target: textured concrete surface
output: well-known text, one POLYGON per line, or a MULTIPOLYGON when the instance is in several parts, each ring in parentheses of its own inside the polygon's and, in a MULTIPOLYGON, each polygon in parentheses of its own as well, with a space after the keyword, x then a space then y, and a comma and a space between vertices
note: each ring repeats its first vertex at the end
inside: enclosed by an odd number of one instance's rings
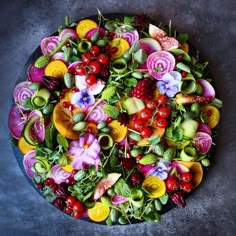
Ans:
POLYGON ((236 234, 236 168, 235 148, 236 128, 235 124, 236 118, 235 108, 236 104, 235 90, 236 86, 235 73, 236 5, 234 0, 196 0, 192 1, 186 0, 179 1, 173 0, 134 0, 130 1, 102 0, 98 1, 84 0, 66 0, 62 1, 56 0, 30 0, 11 0, 1 2, 0 13, 0 82, 0 102, 1 106, 0 125, 0 207, 0 235, 101 235, 221 235, 229 236, 236 234), (23 175, 14 157, 8 137, 7 118, 11 95, 14 85, 25 62, 32 52, 39 44, 41 38, 54 32, 63 21, 65 15, 70 15, 73 21, 96 13, 96 6, 104 13, 117 12, 139 13, 143 12, 149 14, 152 18, 167 22, 171 19, 174 27, 181 32, 188 32, 194 45, 200 50, 206 59, 210 62, 212 73, 216 80, 218 95, 224 102, 224 106, 215 155, 214 163, 201 187, 188 199, 186 208, 182 210, 176 208, 162 217, 161 223, 145 223, 136 225, 108 227, 75 220, 60 212, 50 205, 32 188, 23 175))

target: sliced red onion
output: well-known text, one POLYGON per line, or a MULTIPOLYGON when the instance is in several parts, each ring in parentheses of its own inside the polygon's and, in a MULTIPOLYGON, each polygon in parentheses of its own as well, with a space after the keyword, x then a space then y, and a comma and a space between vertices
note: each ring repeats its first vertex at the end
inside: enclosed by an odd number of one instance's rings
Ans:
POLYGON ((197 132, 194 138, 193 139, 194 146, 197 148, 197 153, 200 155, 205 154, 210 150, 212 143, 212 137, 208 134, 204 132, 197 132))
POLYGON ((28 76, 27 80, 33 82, 37 82, 42 83, 42 78, 45 74, 45 67, 39 68, 35 67, 33 62, 28 68, 27 75, 28 73, 28 76))
POLYGON ((112 198, 112 204, 116 206, 118 206, 118 205, 129 201, 128 198, 121 196, 117 194, 115 194, 112 198))
POLYGON ((212 133, 212 132, 209 126, 206 124, 202 122, 199 122, 199 124, 197 132, 204 132, 210 135, 211 137, 212 133))
POLYGON ((54 179, 55 183, 58 184, 65 183, 68 178, 70 177, 71 173, 67 172, 62 168, 60 164, 57 164, 55 165, 51 168, 49 173, 49 177, 54 179))
POLYGON ((59 37, 57 36, 50 36, 52 37, 47 37, 42 39, 40 45, 41 50, 43 54, 44 55, 48 55, 58 46, 59 42, 59 37))
POLYGON ((101 38, 104 37, 106 32, 104 28, 94 28, 90 29, 86 34, 85 37, 86 38, 90 40, 91 40, 92 36, 96 33, 99 32, 99 34, 101 38))
POLYGON ((149 55, 147 59, 147 67, 151 75, 158 80, 160 80, 165 73, 173 71, 173 70, 175 67, 175 60, 174 56, 170 53, 166 51, 158 51, 149 55))
POLYGON ((203 79, 197 79, 196 82, 201 85, 201 86, 203 90, 203 94, 202 94, 203 96, 208 98, 209 100, 210 98, 210 101, 214 99, 215 97, 215 89, 213 87, 207 80, 203 79))
POLYGON ((20 139, 22 130, 23 130, 25 124, 27 119, 28 114, 26 111, 20 110, 20 108, 16 105, 14 105, 11 109, 9 113, 8 120, 8 127, 12 136, 17 139, 20 139))
POLYGON ((15 90, 14 88, 13 95, 14 101, 20 105, 22 107, 23 107, 26 99, 32 97, 32 96, 34 93, 34 91, 30 89, 29 90, 29 85, 32 83, 28 81, 24 81, 16 85, 15 90))
MULTIPOLYGON (((99 103, 96 107, 90 114, 87 120, 89 121, 93 121, 97 123, 101 122, 102 121, 106 121, 108 117, 104 112, 103 110, 103 106, 107 103, 104 101, 103 101, 99 103)), ((89 105, 91 106, 86 107, 85 112, 88 113, 91 108, 94 105, 89 105)))
POLYGON ((172 161, 170 165, 172 171, 175 167, 177 171, 177 172, 181 174, 182 173, 189 172, 189 168, 182 164, 176 161, 172 161))
POLYGON ((75 31, 72 29, 64 28, 66 29, 64 29, 59 33, 58 40, 61 41, 68 39, 74 40, 78 38, 78 37, 75 31))
POLYGON ((32 167, 33 167, 36 161, 35 156, 36 158, 36 151, 34 150, 29 151, 26 155, 25 153, 23 160, 23 165, 26 173, 29 178, 33 178, 36 174, 36 173, 32 171, 32 167))
POLYGON ((121 38, 119 37, 126 39, 129 43, 130 47, 135 41, 139 40, 139 34, 137 30, 130 31, 126 31, 126 30, 125 26, 121 26, 120 29, 121 27, 121 32, 116 32, 115 37, 117 38, 121 38))

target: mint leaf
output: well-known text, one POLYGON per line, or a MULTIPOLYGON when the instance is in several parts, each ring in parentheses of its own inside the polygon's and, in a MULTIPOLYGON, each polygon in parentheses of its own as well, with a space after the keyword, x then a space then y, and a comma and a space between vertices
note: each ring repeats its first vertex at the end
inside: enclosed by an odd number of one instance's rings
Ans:
POLYGON ((134 17, 126 16, 124 16, 124 24, 129 24, 133 22, 134 22, 134 17))
POLYGON ((116 119, 119 115, 119 111, 118 108, 114 106, 109 104, 105 104, 103 107, 103 110, 108 116, 114 118, 112 119, 116 119))
POLYGON ((131 193, 131 191, 128 185, 125 181, 124 179, 120 179, 115 183, 114 188, 115 193, 121 196, 126 197, 130 197, 131 193))
POLYGON ((178 35, 177 39, 180 43, 181 44, 185 43, 189 38, 189 35, 185 33, 183 34, 178 35))
POLYGON ((161 140, 159 135, 153 135, 155 136, 151 136, 150 138, 147 138, 148 143, 151 145, 155 145, 159 143, 160 141, 161 140))

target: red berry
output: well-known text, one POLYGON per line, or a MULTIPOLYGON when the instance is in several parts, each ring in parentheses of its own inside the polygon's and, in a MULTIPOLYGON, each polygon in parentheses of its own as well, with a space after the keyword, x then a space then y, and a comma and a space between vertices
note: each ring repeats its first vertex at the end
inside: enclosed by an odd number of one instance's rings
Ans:
POLYGON ((124 159, 123 159, 121 164, 123 168, 123 169, 128 170, 134 169, 133 168, 135 164, 135 162, 133 158, 126 158, 124 159))
POLYGON ((60 96, 57 98, 61 99, 59 100, 64 99, 65 95, 64 94, 60 94, 62 95, 58 95, 60 96))
POLYGON ((44 183, 45 185, 50 186, 52 184, 54 184, 54 179, 50 178, 47 178, 44 183))
POLYGON ((43 188, 43 184, 39 183, 36 184, 36 185, 38 189, 42 189, 43 188))
POLYGON ((133 172, 130 176, 130 181, 134 184, 140 184, 142 182, 143 178, 144 177, 140 174, 142 173, 136 172, 134 174, 133 172))
POLYGON ((187 72, 183 71, 182 70, 181 75, 184 79, 187 75, 187 72))
POLYGON ((138 155, 137 157, 136 155, 136 161, 137 161, 141 160, 143 156, 142 155, 138 155))
POLYGON ((178 57, 176 57, 178 61, 180 61, 184 58, 183 57, 180 53, 179 55, 176 56, 178 57))
POLYGON ((65 101, 63 103, 63 107, 68 108, 69 108, 70 104, 69 102, 65 101))
POLYGON ((118 48, 116 47, 112 47, 111 49, 111 53, 114 53, 118 51, 118 48))
POLYGON ((112 122, 113 118, 112 120, 112 117, 107 117, 106 122, 108 123, 112 122))
POLYGON ((75 93, 81 91, 77 88, 73 88, 72 91, 72 93, 75 93))

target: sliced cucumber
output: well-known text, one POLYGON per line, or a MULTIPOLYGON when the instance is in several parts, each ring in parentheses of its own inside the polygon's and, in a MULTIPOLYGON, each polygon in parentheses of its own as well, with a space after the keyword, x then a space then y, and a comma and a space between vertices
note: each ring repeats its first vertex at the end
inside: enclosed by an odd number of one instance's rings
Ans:
POLYGON ((127 110, 128 114, 130 115, 138 112, 145 108, 145 105, 143 101, 135 97, 130 97, 126 99, 123 103, 123 105, 122 103, 124 109, 127 110))
POLYGON ((50 97, 50 93, 48 89, 44 88, 43 88, 39 90, 32 96, 31 101, 32 105, 37 108, 42 108, 47 105, 48 102, 50 97))
POLYGON ((36 121, 36 120, 40 118, 38 116, 34 116, 30 118, 25 125, 23 130, 22 131, 22 135, 28 143, 34 146, 36 146, 38 144, 37 140, 33 140, 30 134, 30 132, 32 128, 32 127, 36 121))
POLYGON ((34 169, 37 174, 45 174, 47 171, 47 169, 46 169, 44 164, 41 163, 43 162, 36 162, 34 165, 34 169))

